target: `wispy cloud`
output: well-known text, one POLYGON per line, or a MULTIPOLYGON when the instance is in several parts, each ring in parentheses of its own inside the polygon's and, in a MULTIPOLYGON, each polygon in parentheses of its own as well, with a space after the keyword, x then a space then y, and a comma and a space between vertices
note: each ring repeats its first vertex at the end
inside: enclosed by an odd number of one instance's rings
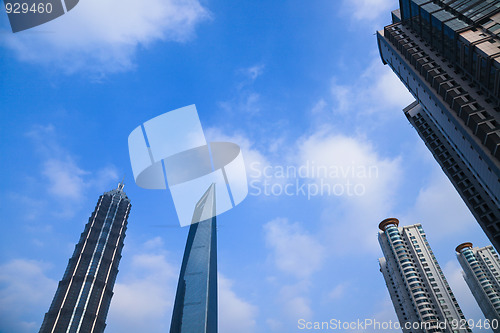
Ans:
POLYGON ((345 282, 338 284, 328 293, 328 298, 331 300, 338 300, 343 298, 349 290, 350 284, 351 283, 345 282))
POLYGON ((449 237, 453 234, 462 234, 467 230, 478 228, 474 218, 462 200, 449 180, 438 166, 436 161, 431 161, 436 163, 435 167, 430 175, 428 184, 424 187, 420 189, 414 205, 403 219, 411 223, 424 223, 426 231, 430 233, 437 238, 445 238, 449 237))
MULTIPOLYGON (((286 318, 287 323, 294 323, 301 318, 311 318, 313 315, 312 302, 310 296, 311 286, 311 282, 313 274, 321 269, 326 255, 324 246, 320 243, 319 239, 307 231, 298 222, 292 223, 284 218, 277 218, 267 223, 263 226, 265 234, 266 245, 270 249, 269 260, 277 271, 281 273, 282 277, 278 286, 277 302, 281 310, 279 314, 286 318)), ((272 318, 269 323, 274 330, 282 325, 279 320, 272 318)))
POLYGON ((324 236, 329 239, 329 244, 335 247, 335 253, 342 253, 346 251, 353 253, 371 252, 378 247, 373 232, 374 221, 384 217, 393 208, 396 198, 395 194, 402 180, 401 157, 387 157, 378 152, 370 140, 353 136, 348 136, 330 131, 319 131, 302 139, 298 147, 298 158, 303 165, 309 161, 314 162, 316 170, 326 169, 335 171, 333 176, 327 176, 323 173, 318 172, 314 180, 320 187, 326 185, 336 195, 324 195, 325 203, 323 214, 324 236), (356 228, 352 227, 355 220, 356 228))
POLYGON ((222 274, 219 273, 218 278, 219 300, 218 298, 219 308, 219 331, 222 333, 230 333, 235 332, 248 333, 255 332, 256 328, 256 317, 259 309, 254 305, 245 300, 236 294, 233 287, 235 282, 229 279, 222 274))
POLYGON ((251 116, 255 115, 259 113, 261 109, 261 96, 260 94, 250 90, 245 90, 237 93, 236 97, 232 99, 227 101, 219 102, 219 105, 222 110, 229 114, 233 113, 240 114, 247 116, 251 116))
POLYGON ((219 107, 228 114, 234 114, 243 115, 246 117, 251 117, 256 115, 261 111, 262 99, 262 95, 258 92, 256 92, 253 86, 254 82, 264 73, 265 65, 263 64, 256 64, 249 67, 241 68, 236 71, 239 77, 235 87, 235 91, 232 98, 219 102, 219 107))
POLYGON ((269 222, 264 225, 265 237, 267 246, 271 249, 271 259, 276 267, 283 272, 290 275, 301 279, 306 278, 318 270, 321 266, 325 256, 324 249, 313 236, 306 231, 297 223, 290 223, 287 219, 279 218, 269 222))
POLYGON ((260 171, 267 166, 270 165, 269 157, 255 146, 255 142, 252 142, 245 134, 236 132, 237 133, 227 133, 218 128, 208 128, 205 132, 206 139, 210 142, 215 142, 219 141, 224 142, 234 142, 240 146, 244 160, 247 173, 247 176, 252 177, 256 176, 252 170, 258 167, 260 171))
POLYGON ((89 0, 81 2, 70 12, 44 25, 29 31, 13 34, 5 34, 2 45, 14 52, 20 60, 55 68, 71 73, 82 70, 100 74, 127 70, 133 67, 133 58, 139 46, 147 46, 156 41, 165 41, 184 42, 193 37, 196 25, 210 17, 209 11, 200 4, 198 0, 144 0, 139 2, 131 0, 112 0, 106 1, 89 0))
MULTIPOLYGON (((117 180, 118 176, 116 168, 112 165, 105 166, 97 170, 91 171, 85 170, 78 162, 78 158, 64 147, 62 143, 63 139, 57 132, 53 125, 36 125, 27 134, 35 147, 35 151, 40 159, 40 177, 30 177, 31 181, 36 182, 36 187, 49 194, 43 199, 31 200, 36 205, 32 205, 32 212, 27 212, 27 216, 36 217, 36 212, 40 213, 47 204, 47 200, 57 200, 58 209, 51 211, 51 214, 61 217, 71 217, 89 189, 95 187, 102 190, 113 181, 117 180)), ((30 201, 30 194, 18 194, 13 197, 22 197, 26 201, 30 201)))
POLYGON ((347 13, 356 21, 366 22, 367 21, 371 22, 380 20, 382 15, 389 17, 388 14, 392 10, 399 8, 397 1, 393 0, 343 0, 342 5, 345 13, 347 13))
POLYGON ((22 259, 15 259, 0 265, 0 332, 11 332, 24 333, 33 332, 39 329, 43 315, 48 309, 52 297, 57 287, 57 282, 49 278, 45 273, 48 268, 47 264, 37 261, 22 259), (38 314, 35 318, 32 314, 38 314))
MULTIPOLYGON (((165 250, 165 246, 161 237, 155 237, 142 244, 137 248, 128 249, 136 253, 130 260, 126 260, 125 265, 131 264, 124 276, 120 275, 114 289, 114 293, 107 322, 107 332, 141 332, 156 333, 168 331, 171 318, 177 283, 179 267, 171 262, 169 253, 165 250)), ((236 292, 234 287, 236 282, 219 273, 218 280, 219 328, 221 333, 237 332, 250 333, 255 331, 258 308, 241 297, 236 292)))
POLYGON ((244 75, 249 82, 247 83, 250 83, 254 81, 260 76, 264 73, 265 65, 263 64, 257 64, 250 67, 244 68, 239 69, 238 72, 244 75))
POLYGON ((77 200, 81 198, 86 184, 83 177, 89 173, 79 168, 73 160, 71 160, 67 155, 64 160, 60 159, 50 158, 43 162, 42 171, 42 175, 46 177, 49 184, 47 188, 48 192, 57 197, 77 200))
POLYGON ((119 275, 114 290, 114 294, 111 304, 108 319, 107 332, 148 332, 152 333, 168 331, 175 294, 175 288, 179 269, 170 262, 162 240, 159 236, 148 241, 135 250, 133 255, 129 261, 130 267, 124 276, 119 275))
POLYGON ((311 319, 313 316, 312 301, 309 294, 311 287, 310 283, 306 281, 302 281, 295 284, 285 285, 280 288, 278 299, 284 315, 288 323, 296 323, 300 319, 311 319))
POLYGON ((380 332, 381 330, 380 324, 385 323, 387 324, 392 323, 392 328, 383 329, 383 332, 388 333, 400 333, 401 329, 394 329, 394 323, 398 322, 394 307, 388 295, 384 300, 377 301, 374 308, 376 309, 372 315, 365 318, 370 321, 371 319, 371 324, 357 330, 352 330, 352 332, 360 333, 365 332, 380 332), (374 322, 378 323, 378 326, 375 326, 374 322))
POLYGON ((327 121, 340 127, 350 127, 354 124, 365 130, 376 125, 375 121, 382 123, 388 119, 401 116, 401 110, 413 101, 413 97, 389 67, 382 64, 379 58, 373 58, 361 75, 350 80, 341 82, 338 77, 333 77, 330 84, 330 95, 324 96, 311 108, 312 121, 319 125, 323 124, 327 121))

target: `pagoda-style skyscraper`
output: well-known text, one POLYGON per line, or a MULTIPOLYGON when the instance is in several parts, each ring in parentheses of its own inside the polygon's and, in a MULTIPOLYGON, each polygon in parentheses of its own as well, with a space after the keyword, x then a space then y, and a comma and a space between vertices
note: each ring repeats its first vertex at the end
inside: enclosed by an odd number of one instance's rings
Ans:
POLYGON ((49 310, 46 314, 39 333, 51 333, 68 332, 72 333, 83 332, 100 333, 104 331, 106 318, 113 293, 113 288, 118 271, 118 267, 124 242, 127 220, 131 206, 130 201, 123 190, 124 184, 120 183, 116 189, 105 193, 100 197, 94 211, 88 221, 72 256, 62 279, 59 283, 57 290, 49 310))
POLYGON ((193 222, 199 221, 201 222, 191 224, 188 236, 180 273, 170 329, 170 333, 217 333, 217 327, 217 249, 215 204, 215 184, 212 184, 196 205, 193 216, 193 222))

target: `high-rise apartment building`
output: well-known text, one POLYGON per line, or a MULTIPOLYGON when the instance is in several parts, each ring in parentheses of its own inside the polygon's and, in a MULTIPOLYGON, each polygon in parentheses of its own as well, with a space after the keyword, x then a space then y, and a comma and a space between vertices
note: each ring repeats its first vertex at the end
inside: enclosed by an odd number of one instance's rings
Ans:
POLYGON ((500 261, 497 254, 491 245, 481 248, 473 248, 472 243, 463 243, 456 248, 457 258, 463 269, 463 275, 466 282, 475 298, 485 317, 490 320, 491 326, 495 325, 497 330, 500 330, 500 261))
POLYGON ((403 111, 458 192, 496 249, 500 250, 500 37, 500 0, 400 0, 400 8, 392 13, 393 23, 377 33, 378 46, 383 63, 389 65, 417 100, 403 111))
POLYGON ((217 333, 218 327, 217 278, 217 257, 216 216, 215 211, 216 207, 215 184, 212 184, 199 201, 195 207, 192 222, 199 221, 190 226, 180 273, 171 323, 170 333, 217 333))
POLYGON ((120 183, 117 188, 100 196, 95 209, 88 221, 72 256, 62 279, 59 283, 57 290, 49 310, 45 316, 39 333, 56 333, 65 332, 70 333, 85 332, 102 333, 106 326, 105 322, 113 293, 113 288, 118 271, 118 267, 124 242, 126 228, 131 205, 130 201, 123 190, 123 183, 120 183))
POLYGON ((455 324, 465 320, 464 316, 444 275, 430 247, 425 234, 421 225, 417 224, 403 227, 399 227, 399 221, 394 218, 389 218, 382 221, 379 225, 379 230, 378 238, 384 257, 379 259, 380 269, 383 275, 400 324, 404 333, 437 332, 447 332, 451 333, 472 332, 468 329, 455 324))

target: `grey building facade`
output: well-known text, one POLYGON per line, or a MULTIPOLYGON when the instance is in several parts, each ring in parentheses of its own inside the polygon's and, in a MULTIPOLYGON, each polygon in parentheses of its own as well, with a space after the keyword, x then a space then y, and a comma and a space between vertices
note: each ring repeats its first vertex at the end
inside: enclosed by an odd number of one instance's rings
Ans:
POLYGON ((383 63, 389 65, 417 100, 404 109, 404 113, 435 158, 496 249, 500 249, 500 40, 500 0, 400 0, 400 9, 392 13, 393 23, 377 33, 378 46, 383 63))
POLYGON ((476 300, 484 315, 490 322, 495 331, 500 331, 500 261, 498 255, 491 245, 480 248, 473 248, 473 243, 463 243, 456 248, 457 258, 463 269, 463 276, 465 280, 476 300))
POLYGON ((171 324, 170 333, 216 333, 218 329, 217 273, 217 233, 215 208, 215 185, 212 184, 196 205, 193 216, 193 221, 201 221, 191 225, 189 231, 179 277, 171 324), (206 220, 203 216, 210 216, 206 220))
POLYGON ((122 182, 117 188, 101 195, 94 211, 88 221, 60 282, 49 310, 45 316, 39 333, 65 333, 88 332, 99 333, 103 332, 106 326, 105 322, 113 293, 113 288, 118 271, 118 267, 123 246, 131 204, 123 189, 122 182))
POLYGON ((444 275, 430 247, 425 234, 421 225, 417 224, 403 227, 399 227, 399 221, 394 218, 387 218, 379 224, 378 238, 384 257, 379 259, 380 269, 384 278, 401 327, 404 333, 439 332, 459 333, 472 331, 467 328, 460 328, 452 324, 466 320, 444 275))

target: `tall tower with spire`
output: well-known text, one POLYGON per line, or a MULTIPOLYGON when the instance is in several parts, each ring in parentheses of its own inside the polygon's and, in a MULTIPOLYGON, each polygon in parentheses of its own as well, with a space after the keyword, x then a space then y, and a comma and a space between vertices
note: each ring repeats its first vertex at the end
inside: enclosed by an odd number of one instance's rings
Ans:
POLYGON ((215 204, 215 184, 212 184, 204 194, 195 207, 191 226, 189 231, 180 273, 170 329, 170 333, 188 333, 192 332, 203 333, 216 333, 218 321, 217 302, 217 250, 215 204))
POLYGON ((123 180, 116 188, 101 195, 77 244, 62 279, 59 284, 51 305, 45 316, 39 333, 47 333, 66 332, 70 333, 83 332, 100 333, 104 331, 106 318, 113 293, 113 288, 118 271, 118 267, 123 246, 131 204, 129 199, 123 190, 124 186, 123 180))

